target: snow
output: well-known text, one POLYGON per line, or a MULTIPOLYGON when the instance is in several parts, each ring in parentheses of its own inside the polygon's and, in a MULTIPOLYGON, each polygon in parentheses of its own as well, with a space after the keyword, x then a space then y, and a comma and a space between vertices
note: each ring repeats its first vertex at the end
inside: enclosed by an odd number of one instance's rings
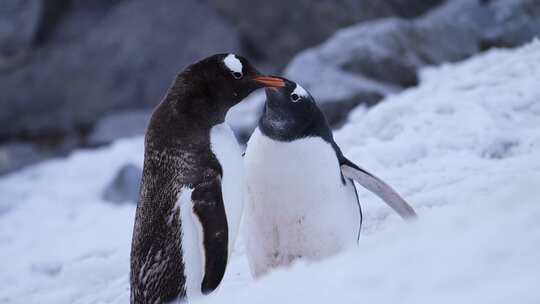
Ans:
MULTIPOLYGON (((211 296, 204 298, 202 303, 422 303, 540 303, 540 297, 540 147, 540 42, 536 41, 519 49, 492 51, 461 63, 426 69, 422 72, 420 86, 390 97, 373 109, 358 108, 351 114, 349 123, 335 134, 338 143, 349 158, 385 180, 403 195, 417 210, 420 219, 412 224, 404 222, 377 198, 366 191, 359 192, 366 218, 358 248, 318 263, 297 263, 291 268, 278 270, 254 282, 250 277, 241 239, 221 288, 211 296)), ((131 138, 102 149, 76 152, 66 159, 53 160, 0 178, 0 303, 127 303, 129 298, 129 253, 135 206, 130 204, 116 205, 104 203, 99 195, 121 166, 127 162, 142 164, 142 138, 131 138)))
POLYGON ((95 303, 99 301, 103 303, 126 303, 129 298, 128 287, 129 253, 135 206, 107 204, 100 199, 101 192, 114 177, 115 172, 126 162, 142 163, 143 147, 141 138, 131 140, 123 140, 106 149, 78 152, 66 159, 54 160, 0 179, 0 209, 4 210, 0 216, 0 273, 0 303, 95 303))

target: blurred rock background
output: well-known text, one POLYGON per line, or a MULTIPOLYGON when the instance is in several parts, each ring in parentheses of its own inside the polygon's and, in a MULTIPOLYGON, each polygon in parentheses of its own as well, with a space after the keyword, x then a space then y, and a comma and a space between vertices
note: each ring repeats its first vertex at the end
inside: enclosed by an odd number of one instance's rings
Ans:
MULTIPOLYGON (((345 122, 349 111, 360 104, 373 105, 385 96, 417 84, 417 70, 425 66, 461 60, 493 47, 516 47, 540 35, 540 0, 276 0, 270 1, 244 0, 1 0, 0 5, 0 175, 47 158, 64 155, 78 147, 94 147, 110 143, 118 138, 142 134, 152 109, 160 100, 176 73, 192 62, 217 52, 234 52, 248 57, 262 70, 268 73, 282 74, 299 82, 311 91, 328 116, 332 125, 338 127, 345 122)), ((242 141, 247 139, 255 123, 263 98, 260 94, 255 94, 227 117, 242 141)))

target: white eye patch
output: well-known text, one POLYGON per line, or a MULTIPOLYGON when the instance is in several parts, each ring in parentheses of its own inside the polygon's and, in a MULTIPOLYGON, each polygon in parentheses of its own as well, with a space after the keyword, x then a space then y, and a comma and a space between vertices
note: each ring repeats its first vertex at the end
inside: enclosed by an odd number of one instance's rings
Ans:
POLYGON ((297 102, 301 100, 301 98, 305 98, 309 96, 309 95, 305 89, 298 84, 296 84, 296 86, 292 93, 291 94, 291 98, 293 102, 297 102))
POLYGON ((238 73, 242 74, 243 66, 240 60, 234 54, 230 54, 226 56, 223 61, 226 67, 232 72, 238 73))

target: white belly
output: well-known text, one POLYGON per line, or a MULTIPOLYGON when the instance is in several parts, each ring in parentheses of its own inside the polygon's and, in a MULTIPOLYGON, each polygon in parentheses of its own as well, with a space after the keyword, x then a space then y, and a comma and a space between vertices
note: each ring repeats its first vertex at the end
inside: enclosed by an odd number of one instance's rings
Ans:
MULTIPOLYGON (((230 257, 237 236, 243 209, 243 196, 244 186, 242 152, 231 129, 225 124, 221 124, 212 128, 210 134, 211 149, 219 161, 223 171, 223 175, 221 183, 223 200, 227 219, 229 240, 228 251, 230 257)), ((183 260, 185 268, 186 284, 186 295, 190 301, 202 296, 201 287, 205 269, 205 258, 206 254, 203 244, 203 228, 198 218, 193 212, 193 207, 191 199, 192 189, 183 188, 176 203, 180 210, 181 226, 181 236, 183 260)))
POLYGON ((197 217, 193 212, 193 206, 191 198, 192 189, 186 187, 181 190, 176 206, 180 209, 181 229, 182 258, 185 267, 184 272, 186 279, 186 295, 188 299, 192 299, 201 296, 201 286, 204 275, 205 266, 202 227, 197 217))
POLYGON ((329 143, 317 137, 306 138, 287 143, 273 140, 263 135, 257 129, 249 140, 245 158, 247 194, 247 200, 244 229, 246 240, 246 248, 252 271, 257 277, 274 267, 287 265, 296 258, 305 258, 315 260, 332 255, 345 248, 356 244, 361 221, 359 208, 353 184, 349 181, 342 183, 337 156, 329 143))
POLYGON ((244 167, 242 157, 242 151, 235 137, 233 132, 226 123, 222 123, 213 127, 210 133, 211 148, 218 160, 223 170, 222 184, 222 192, 228 226, 229 245, 228 250, 230 256, 234 248, 235 241, 237 237, 244 205, 243 199, 244 183, 244 167))

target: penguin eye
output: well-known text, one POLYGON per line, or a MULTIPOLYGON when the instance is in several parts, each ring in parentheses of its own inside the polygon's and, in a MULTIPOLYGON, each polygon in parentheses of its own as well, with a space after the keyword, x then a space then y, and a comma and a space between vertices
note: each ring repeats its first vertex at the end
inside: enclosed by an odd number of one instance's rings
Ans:
POLYGON ((240 72, 233 72, 232 74, 235 79, 241 79, 243 76, 244 75, 240 72))
POLYGON ((300 99, 299 95, 295 94, 297 93, 292 93, 294 94, 291 94, 291 98, 293 102, 298 102, 300 99))

